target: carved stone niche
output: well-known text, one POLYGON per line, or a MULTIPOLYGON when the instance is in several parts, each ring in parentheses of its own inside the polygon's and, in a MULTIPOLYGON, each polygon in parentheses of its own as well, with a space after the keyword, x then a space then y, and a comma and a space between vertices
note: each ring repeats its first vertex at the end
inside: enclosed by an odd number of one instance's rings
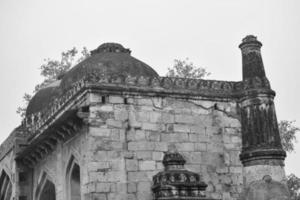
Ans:
POLYGON ((185 160, 182 155, 177 152, 166 152, 163 159, 163 164, 165 168, 164 171, 160 172, 153 177, 153 184, 152 189, 154 200, 203 200, 207 200, 205 192, 207 185, 206 183, 202 181, 200 175, 196 173, 184 169, 185 160))

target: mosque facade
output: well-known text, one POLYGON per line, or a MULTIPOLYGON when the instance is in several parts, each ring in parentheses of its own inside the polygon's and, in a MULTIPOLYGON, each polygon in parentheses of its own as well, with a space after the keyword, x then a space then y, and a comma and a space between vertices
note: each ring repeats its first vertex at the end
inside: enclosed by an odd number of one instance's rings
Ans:
POLYGON ((0 200, 199 200, 203 199, 246 200, 289 199, 284 168, 284 161, 286 154, 282 148, 275 111, 274 100, 275 94, 265 73, 260 50, 262 45, 253 35, 245 37, 239 47, 242 53, 243 77, 241 81, 226 81, 163 77, 159 76, 156 71, 143 62, 131 56, 131 51, 117 43, 104 43, 90 53, 92 55, 72 68, 59 79, 37 92, 28 105, 25 119, 0 146, 0 200))

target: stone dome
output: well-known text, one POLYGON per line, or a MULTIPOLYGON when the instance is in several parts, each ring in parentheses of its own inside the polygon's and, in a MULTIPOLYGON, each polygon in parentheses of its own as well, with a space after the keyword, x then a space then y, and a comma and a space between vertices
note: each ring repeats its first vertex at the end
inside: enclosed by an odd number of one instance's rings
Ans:
POLYGON ((36 93, 30 101, 27 107, 26 112, 26 116, 28 116, 35 113, 40 111, 44 108, 56 97, 61 93, 60 90, 59 86, 60 84, 60 80, 58 80, 41 89, 36 93))
POLYGON ((100 73, 103 76, 122 77, 124 78, 128 76, 138 76, 151 77, 151 78, 159 76, 151 67, 139 60, 135 58, 130 55, 131 51, 123 47, 122 45, 114 43, 104 43, 97 48, 91 52, 91 56, 86 59, 73 68, 67 73, 65 75, 62 80, 61 87, 63 90, 67 90, 73 83, 79 80, 89 73, 92 72, 100 73))
POLYGON ((124 78, 128 76, 142 76, 150 78, 157 77, 159 76, 156 71, 151 68, 150 66, 139 60, 131 56, 131 50, 124 48, 121 44, 113 43, 104 43, 97 48, 91 52, 91 56, 82 61, 72 68, 62 76, 62 79, 50 84, 46 87, 42 89, 37 92, 29 103, 26 112, 26 116, 36 113, 40 111, 44 108, 55 98, 69 89, 72 85, 74 83, 80 80, 90 73, 98 73, 105 77, 111 76, 112 77, 119 77, 124 78))

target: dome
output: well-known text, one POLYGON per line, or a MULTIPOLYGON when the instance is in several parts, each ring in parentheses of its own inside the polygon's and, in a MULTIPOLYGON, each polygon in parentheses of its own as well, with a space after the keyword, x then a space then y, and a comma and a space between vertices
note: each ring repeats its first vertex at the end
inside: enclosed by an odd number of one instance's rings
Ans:
POLYGON ((139 60, 135 58, 130 55, 131 51, 123 47, 122 45, 114 43, 106 43, 101 45, 96 49, 91 52, 91 56, 86 59, 77 65, 73 68, 67 73, 65 75, 62 80, 61 86, 63 90, 67 90, 73 83, 79 80, 89 73, 92 72, 100 73, 102 75, 108 77, 108 76, 117 77, 138 76, 151 77, 151 78, 159 76, 151 67, 139 60))
POLYGON ((106 77, 110 76, 115 77, 119 77, 124 78, 128 76, 142 76, 151 78, 159 76, 151 67, 139 60, 135 58, 130 55, 131 51, 125 48, 121 45, 116 43, 104 43, 97 48, 91 52, 91 56, 81 62, 72 68, 61 77, 61 80, 58 80, 50 84, 46 87, 38 91, 31 100, 28 105, 26 112, 26 116, 36 113, 40 111, 52 102, 53 98, 54 99, 67 90, 72 86, 72 84, 80 80, 90 73, 98 73, 106 77))
POLYGON ((50 84, 46 87, 39 90, 33 97, 30 101, 27 107, 26 112, 26 116, 28 116, 35 113, 40 111, 44 108, 56 97, 60 94, 60 87, 59 89, 60 80, 58 80, 50 84))

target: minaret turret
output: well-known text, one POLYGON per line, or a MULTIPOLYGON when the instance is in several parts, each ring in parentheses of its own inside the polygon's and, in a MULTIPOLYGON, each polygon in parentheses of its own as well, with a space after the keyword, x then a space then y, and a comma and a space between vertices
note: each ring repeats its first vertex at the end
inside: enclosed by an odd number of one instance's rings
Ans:
POLYGON ((242 52, 243 72, 243 82, 244 90, 240 102, 240 107, 242 130, 242 151, 240 155, 240 159, 244 166, 246 185, 254 181, 260 180, 266 175, 270 176, 277 181, 281 181, 285 179, 284 165, 284 161, 286 154, 282 147, 278 127, 274 103, 275 92, 271 88, 268 80, 266 76, 260 49, 262 45, 255 36, 249 35, 244 38, 239 46, 242 52))

